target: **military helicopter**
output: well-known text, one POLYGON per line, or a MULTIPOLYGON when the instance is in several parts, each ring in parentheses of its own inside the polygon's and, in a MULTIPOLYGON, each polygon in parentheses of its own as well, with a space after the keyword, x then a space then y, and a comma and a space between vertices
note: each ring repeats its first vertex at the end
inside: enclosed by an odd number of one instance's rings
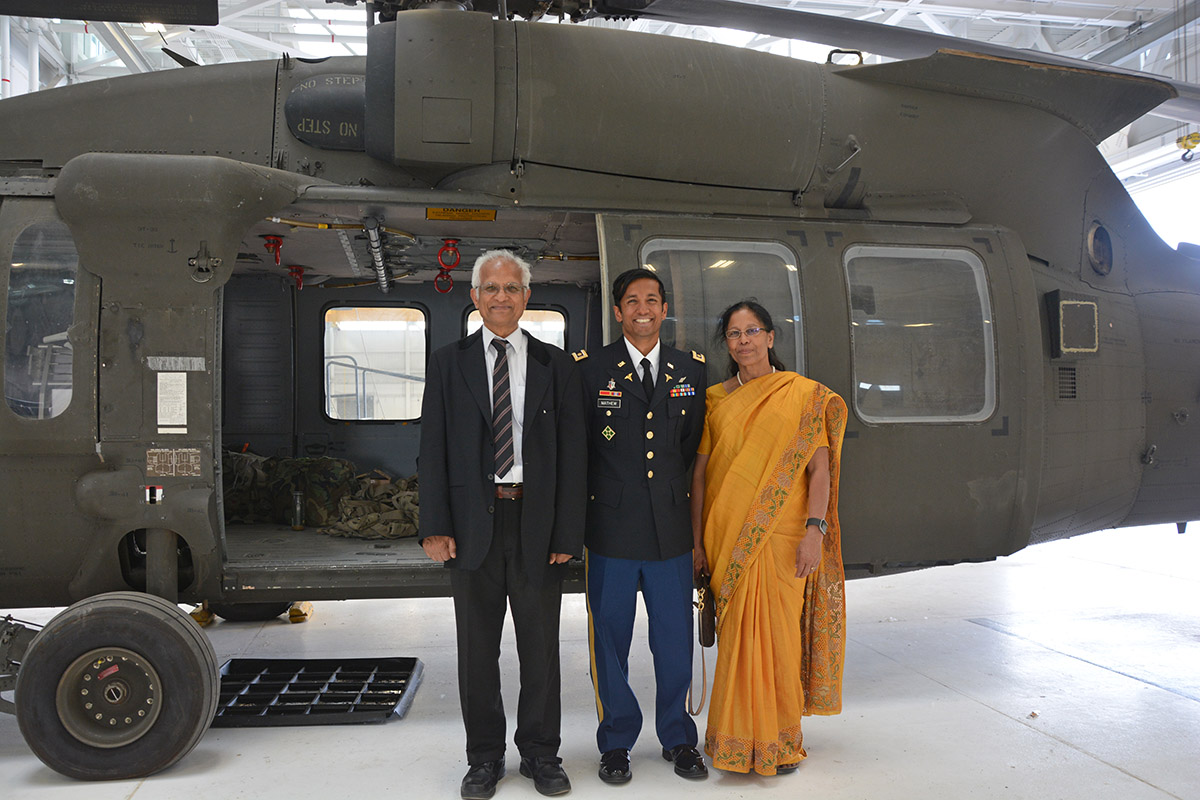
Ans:
MULTIPOLYGON (((668 288, 667 340, 707 354, 713 381, 723 373, 723 345, 712 338, 716 315, 733 300, 755 295, 774 315, 782 359, 838 391, 850 404, 841 505, 847 574, 857 577, 997 557, 1035 543, 1110 527, 1193 520, 1200 515, 1200 430, 1189 417, 1200 396, 1200 247, 1169 248, 1153 233, 1095 147, 1104 137, 1155 108, 1186 115, 1196 88, 1140 75, 958 45, 890 64, 814 64, 717 45, 525 19, 554 8, 565 15, 704 12, 706 21, 753 29, 783 12, 731 2, 475 3, 476 12, 388 2, 371 3, 368 56, 187 68, 62 88, 0 101, 0 277, 6 405, 0 411, 0 607, 71 606, 39 632, 10 619, 0 624, 0 685, 29 745, 52 769, 82 779, 135 777, 159 771, 187 755, 214 717, 219 680, 212 645, 176 604, 208 602, 234 616, 277 615, 290 600, 428 596, 447 593, 447 577, 411 540, 366 542, 226 519, 223 450, 284 458, 334 456, 396 475, 415 474, 425 356, 472 325, 465 267, 484 249, 511 247, 535 263, 529 324, 569 351, 597 347, 612 336, 610 278, 639 264, 657 271, 668 288), (99 713, 82 692, 123 665, 99 713)), ((837 43, 854 48, 855 26, 837 43)))

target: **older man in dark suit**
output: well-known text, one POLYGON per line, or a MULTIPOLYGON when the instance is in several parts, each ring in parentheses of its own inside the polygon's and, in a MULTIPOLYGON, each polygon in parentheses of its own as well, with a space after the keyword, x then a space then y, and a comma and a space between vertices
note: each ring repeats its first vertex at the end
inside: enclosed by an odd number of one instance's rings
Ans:
POLYGON ((563 573, 567 561, 582 550, 585 485, 581 379, 571 359, 561 350, 529 336, 517 326, 530 295, 530 266, 509 251, 489 251, 475 261, 471 296, 484 321, 482 330, 435 352, 429 361, 423 404, 419 470, 421 483, 420 541, 428 556, 453 568, 452 585, 457 631, 460 699, 466 730, 469 769, 460 786, 463 800, 489 799, 505 772, 506 722, 500 692, 499 651, 506 606, 512 609, 520 668, 520 692, 515 743, 521 755, 520 770, 544 796, 568 793, 571 785, 557 755, 560 743, 559 622, 563 573))

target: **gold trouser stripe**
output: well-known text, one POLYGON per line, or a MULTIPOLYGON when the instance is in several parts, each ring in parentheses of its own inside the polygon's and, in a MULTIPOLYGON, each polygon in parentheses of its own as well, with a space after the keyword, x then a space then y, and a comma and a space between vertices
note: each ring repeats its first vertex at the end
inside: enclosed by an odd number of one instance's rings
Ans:
POLYGON ((594 690, 598 719, 601 723, 604 718, 604 711, 598 689, 595 638, 592 609, 590 603, 590 593, 589 589, 590 575, 590 566, 589 553, 585 547, 584 559, 585 563, 585 601, 587 605, 589 649, 590 657, 590 669, 594 690))

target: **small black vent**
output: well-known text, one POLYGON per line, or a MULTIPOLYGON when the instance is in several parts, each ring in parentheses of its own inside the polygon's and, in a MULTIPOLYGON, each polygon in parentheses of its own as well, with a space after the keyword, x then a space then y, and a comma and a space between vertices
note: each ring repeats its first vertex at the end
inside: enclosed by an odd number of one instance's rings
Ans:
POLYGON ((1058 399, 1063 400, 1070 400, 1077 399, 1077 384, 1076 367, 1072 366, 1062 366, 1058 368, 1058 399))

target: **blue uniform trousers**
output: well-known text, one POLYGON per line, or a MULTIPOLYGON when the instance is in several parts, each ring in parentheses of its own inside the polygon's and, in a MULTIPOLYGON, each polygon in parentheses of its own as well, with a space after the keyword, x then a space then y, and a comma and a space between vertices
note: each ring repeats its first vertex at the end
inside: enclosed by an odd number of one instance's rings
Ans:
POLYGON ((641 731, 642 713, 628 680, 628 657, 633 631, 637 593, 640 587, 648 614, 649 641, 656 678, 655 726, 658 739, 664 748, 697 744, 697 729, 687 711, 686 700, 692 673, 692 562, 691 552, 663 561, 644 561, 606 557, 589 551, 587 555, 587 594, 593 682, 596 690, 599 721, 597 740, 601 753, 617 748, 632 749, 641 731))

